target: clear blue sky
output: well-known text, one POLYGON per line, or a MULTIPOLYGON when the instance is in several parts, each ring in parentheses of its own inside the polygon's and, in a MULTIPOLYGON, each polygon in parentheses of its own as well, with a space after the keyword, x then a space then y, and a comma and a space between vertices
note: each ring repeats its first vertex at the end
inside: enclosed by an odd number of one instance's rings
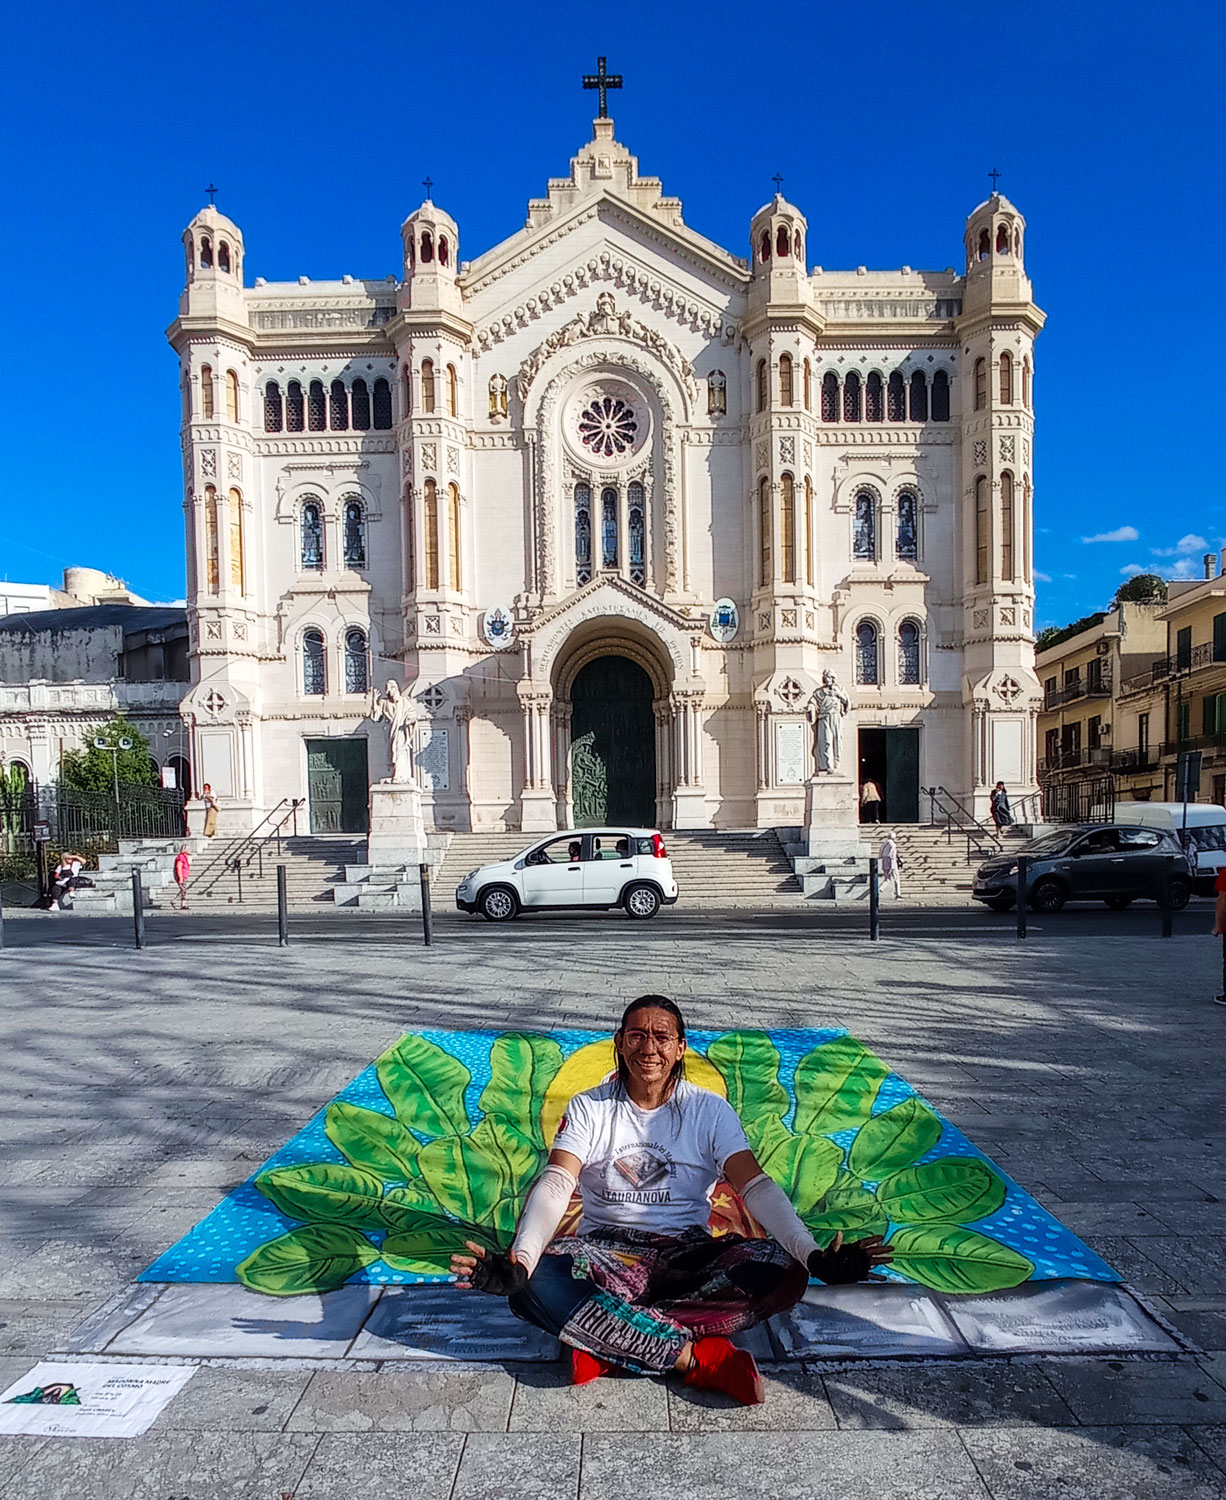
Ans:
POLYGON ((462 255, 471 259, 521 226, 527 202, 589 136, 595 96, 578 87, 602 51, 627 85, 610 99, 619 137, 683 204, 688 223, 739 254, 775 171, 809 219, 809 261, 831 267, 960 266, 963 217, 987 193, 989 168, 1028 220, 1027 264, 1049 323, 1037 346, 1036 512, 1039 624, 1060 623, 1104 604, 1130 565, 1198 576, 1200 552, 1226 537, 1226 494, 1209 476, 1220 468, 1223 306, 1214 271, 1226 240, 1220 139, 1226 9, 1220 3, 1112 4, 1005 0, 975 8, 883 1, 872 7, 648 5, 367 4, 66 4, 23 7, 10 17, 5 232, 0 238, 0 294, 4 305, 0 414, 0 577, 53 583, 66 562, 107 568, 155 600, 184 590, 177 360, 163 339, 182 283, 181 231, 216 181, 220 206, 245 230, 248 280, 397 273, 400 222, 421 199, 424 176, 460 224, 462 255))

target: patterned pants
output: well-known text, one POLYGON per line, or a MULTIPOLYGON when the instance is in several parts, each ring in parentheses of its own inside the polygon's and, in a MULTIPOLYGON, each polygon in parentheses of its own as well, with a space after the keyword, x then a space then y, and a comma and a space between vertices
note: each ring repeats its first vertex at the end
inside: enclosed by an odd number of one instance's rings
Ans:
POLYGON ((598 1229, 552 1242, 523 1291, 509 1298, 510 1309, 518 1317, 556 1335, 571 1346, 638 1373, 662 1373, 672 1368, 684 1344, 692 1338, 729 1334, 752 1326, 800 1301, 807 1285, 809 1273, 776 1242, 730 1234, 717 1238, 697 1226, 674 1237, 630 1229, 598 1229))

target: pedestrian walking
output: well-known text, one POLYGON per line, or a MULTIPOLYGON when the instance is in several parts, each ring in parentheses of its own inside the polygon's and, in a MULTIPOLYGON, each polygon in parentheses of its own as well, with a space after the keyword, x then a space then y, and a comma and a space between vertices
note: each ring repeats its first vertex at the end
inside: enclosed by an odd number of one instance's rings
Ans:
POLYGON ((174 861, 173 872, 174 878, 179 890, 180 903, 179 910, 187 910, 187 889, 190 877, 190 858, 188 848, 184 845, 179 851, 174 861))
POLYGON ((880 810, 883 799, 881 791, 876 781, 870 778, 862 782, 860 797, 861 823, 869 822, 878 823, 880 819, 880 810))
POLYGON ((991 813, 998 833, 1002 832, 1007 827, 1012 825, 1013 818, 1007 790, 1003 781, 998 781, 990 795, 990 801, 991 813))
POLYGON ((204 837, 212 838, 217 834, 218 812, 218 805, 214 797, 209 783, 205 783, 202 788, 201 797, 205 807, 205 816, 203 828, 204 837))
POLYGON ((892 885, 894 899, 901 899, 901 873, 902 863, 899 849, 892 835, 888 833, 879 850, 879 866, 881 877, 892 885))

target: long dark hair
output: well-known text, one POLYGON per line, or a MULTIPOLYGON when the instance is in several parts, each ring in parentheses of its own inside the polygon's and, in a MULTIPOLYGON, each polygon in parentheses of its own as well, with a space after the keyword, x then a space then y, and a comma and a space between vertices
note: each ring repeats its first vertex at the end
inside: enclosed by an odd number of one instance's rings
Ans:
MULTIPOLYGON (((657 1008, 666 1012, 674 1020, 680 1041, 686 1041, 686 1025, 680 1009, 671 999, 658 995, 648 994, 637 997, 625 1008, 614 1039, 620 1041, 630 1018, 638 1011, 647 1008, 657 1008)), ((629 1099, 628 1085, 630 1077, 628 1067, 621 1051, 616 1051, 617 1076, 616 1089, 620 1098, 629 1099)), ((667 1100, 674 1102, 677 1082, 682 1078, 685 1058, 684 1052, 671 1068, 667 1083, 667 1100)))

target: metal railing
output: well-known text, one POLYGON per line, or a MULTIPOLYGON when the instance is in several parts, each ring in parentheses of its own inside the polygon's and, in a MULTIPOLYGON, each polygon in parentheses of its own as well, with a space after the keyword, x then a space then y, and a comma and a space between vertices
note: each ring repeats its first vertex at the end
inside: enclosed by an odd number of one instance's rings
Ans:
POLYGON ((1043 821, 1062 824, 1109 823, 1114 819, 1115 793, 1114 779, 1109 776, 1073 781, 1045 782, 1041 788, 1043 821))
POLYGON ((1111 759, 1111 752, 1108 747, 1100 745, 1061 751, 1054 757, 1041 760, 1038 768, 1040 780, 1045 776, 1053 773, 1092 766, 1109 766, 1111 759))
POLYGON ((1046 691, 1044 695, 1044 709, 1048 710, 1054 707, 1088 697, 1111 696, 1112 691, 1113 675, 1109 668, 1105 668, 1089 675, 1084 679, 1079 678, 1055 689, 1046 691))
POLYGON ((1173 655, 1160 658, 1151 665, 1152 682, 1156 683, 1216 664, 1226 666, 1226 655, 1216 653, 1212 642, 1205 642, 1173 655))
POLYGON ((1156 769, 1159 762, 1159 747, 1154 745, 1129 749, 1111 750, 1109 766, 1111 770, 1123 773, 1136 773, 1156 769))
POLYGON ((293 823, 295 831, 298 809, 305 805, 306 798, 282 799, 252 830, 231 840, 191 881, 192 896, 211 897, 227 874, 234 873, 237 883, 237 901, 242 902, 242 873, 256 863, 258 876, 263 876, 263 857, 265 848, 275 841, 277 857, 281 855, 281 846, 287 824, 293 823))
POLYGON ((977 819, 956 797, 942 787, 920 788, 930 802, 930 826, 939 826, 943 822, 946 829, 947 843, 952 844, 955 835, 966 838, 966 853, 967 863, 1001 852, 1002 843, 999 835, 977 819))
POLYGON ((1176 755, 1183 752, 1197 750, 1204 752, 1214 752, 1226 749, 1226 731, 1187 737, 1176 741, 1162 742, 1161 753, 1163 757, 1176 755))

